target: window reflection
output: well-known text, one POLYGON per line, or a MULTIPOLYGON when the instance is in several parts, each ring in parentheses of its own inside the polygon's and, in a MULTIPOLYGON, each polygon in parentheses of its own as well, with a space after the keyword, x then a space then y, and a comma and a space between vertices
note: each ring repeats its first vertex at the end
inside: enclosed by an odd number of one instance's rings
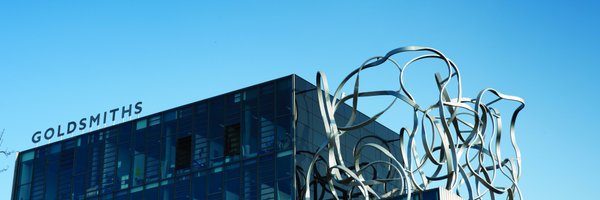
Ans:
POLYGON ((143 154, 138 154, 134 156, 133 163, 134 164, 132 170, 133 177, 132 182, 132 186, 135 187, 140 186, 144 184, 144 169, 145 155, 143 154))
POLYGON ((278 83, 270 82, 160 113, 105 129, 97 131, 23 153, 20 157, 19 170, 14 191, 19 199, 222 199, 293 199, 293 134, 290 109, 291 103, 291 81, 280 80, 278 83))

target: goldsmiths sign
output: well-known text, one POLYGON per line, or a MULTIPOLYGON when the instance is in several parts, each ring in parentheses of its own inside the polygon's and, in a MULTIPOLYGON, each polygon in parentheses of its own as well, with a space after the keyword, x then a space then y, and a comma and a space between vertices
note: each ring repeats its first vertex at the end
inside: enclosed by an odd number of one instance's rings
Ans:
POLYGON ((134 104, 131 104, 110 110, 85 117, 77 121, 71 121, 65 124, 67 126, 58 125, 56 128, 52 127, 48 128, 44 131, 37 131, 32 135, 31 140, 34 144, 40 142, 42 138, 46 140, 50 140, 54 137, 61 137, 72 133, 78 130, 82 131, 93 126, 98 127, 107 123, 114 122, 119 119, 123 120, 127 117, 131 117, 132 114, 138 114, 142 112, 142 103, 141 101, 134 104))

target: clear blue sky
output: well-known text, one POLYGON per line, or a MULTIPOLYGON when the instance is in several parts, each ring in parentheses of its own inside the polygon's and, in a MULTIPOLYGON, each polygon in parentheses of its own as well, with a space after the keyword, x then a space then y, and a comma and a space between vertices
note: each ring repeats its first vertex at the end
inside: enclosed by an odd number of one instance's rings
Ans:
MULTIPOLYGON (((600 19, 598 4, 581 2, 564 3, 534 2, 403 3, 379 1, 372 3, 323 3, 314 1, 299 3, 262 2, 210 3, 175 2, 161 3, 148 1, 42 2, 27 4, 20 1, 0 2, 0 128, 6 130, 4 148, 23 150, 34 147, 29 138, 33 132, 141 100, 144 104, 144 113, 149 114, 289 74, 295 73, 313 82, 316 71, 321 70, 330 75, 332 84, 337 84, 341 77, 371 56, 381 55, 396 47, 411 45, 431 46, 442 51, 460 66, 466 95, 473 96, 484 87, 493 87, 507 93, 523 97, 528 104, 519 119, 517 136, 523 155, 523 175, 520 185, 527 199, 584 199, 588 197, 578 192, 596 190, 599 177, 596 167, 600 165, 597 146, 600 139, 596 126, 599 64, 598 55, 600 19)), ((10 164, 10 171, 0 174, 0 199, 10 198, 14 157, 0 159, 0 165, 10 164)))

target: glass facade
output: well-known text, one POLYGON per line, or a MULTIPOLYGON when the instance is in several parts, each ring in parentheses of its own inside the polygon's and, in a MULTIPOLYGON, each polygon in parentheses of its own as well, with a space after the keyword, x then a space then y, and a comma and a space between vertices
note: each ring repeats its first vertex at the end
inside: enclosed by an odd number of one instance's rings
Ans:
MULTIPOLYGON (((314 199, 334 199, 329 188, 329 182, 322 181, 327 174, 326 170, 327 162, 323 159, 317 160, 315 169, 312 174, 311 183, 307 186, 305 179, 308 168, 318 149, 322 145, 327 142, 326 134, 317 99, 316 86, 300 78, 296 78, 295 85, 295 104, 297 120, 295 123, 295 143, 296 149, 295 158, 296 166, 295 170, 296 178, 296 198, 303 199, 305 190, 311 190, 311 197, 314 199)), ((341 150, 344 161, 349 162, 354 162, 353 150, 357 144, 376 143, 381 145, 391 147, 387 149, 399 149, 399 135, 379 123, 372 123, 362 128, 344 133, 340 138, 341 150)), ((355 188, 349 188, 343 185, 334 183, 335 190, 339 192, 338 197, 344 199, 354 199, 362 196, 359 190, 355 188), (347 191, 352 191, 352 196, 347 196, 347 191)), ((396 174, 388 174, 376 173, 376 171, 383 172, 392 171, 385 169, 390 166, 382 165, 374 165, 363 172, 363 177, 393 178, 396 174)), ((366 153, 360 154, 361 166, 369 162, 376 160, 388 160, 386 157, 374 149, 370 148, 365 148, 366 153)), ((351 116, 351 107, 343 103, 335 114, 335 119, 338 124, 346 124, 351 116)), ((399 181, 389 182, 386 187, 382 185, 374 185, 373 188, 378 194, 383 194, 388 192, 395 188, 400 188, 402 183, 399 181)), ((356 117, 354 124, 366 121, 369 117, 359 112, 356 117)), ((323 158, 328 156, 324 150, 320 155, 323 158)), ((391 151, 394 156, 399 157, 399 152, 391 151)))
MULTIPOLYGON (((302 190, 307 187, 303 180, 309 152, 313 151, 326 140, 316 101, 315 86, 294 75, 288 76, 151 115, 18 153, 16 164, 12 200, 48 199, 301 199, 302 190)), ((396 134, 377 123, 357 131, 357 136, 350 134, 343 138, 345 144, 355 144, 360 134, 379 133, 381 140, 391 146, 396 134)), ((309 186, 322 199, 330 199, 320 182, 309 186)), ((336 113, 341 120, 349 118, 349 109, 347 105, 343 113, 336 113)), ((353 145, 344 146, 344 152, 351 156, 353 145)), ((378 158, 376 153, 364 155, 366 160, 378 158)), ((377 188, 383 192, 389 188, 377 188)), ((361 114, 360 119, 368 118, 361 114)))

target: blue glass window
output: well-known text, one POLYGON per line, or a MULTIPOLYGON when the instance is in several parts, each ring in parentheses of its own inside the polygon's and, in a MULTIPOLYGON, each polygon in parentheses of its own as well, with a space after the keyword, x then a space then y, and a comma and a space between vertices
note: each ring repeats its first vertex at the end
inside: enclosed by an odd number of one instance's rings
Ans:
POLYGON ((143 154, 138 154, 134 156, 133 161, 132 176, 133 174, 132 181, 132 186, 135 187, 142 186, 144 183, 144 173, 145 165, 144 167, 145 159, 145 155, 143 154))
POLYGON ((206 191, 207 187, 206 180, 206 176, 202 173, 196 173, 192 180, 192 188, 195 188, 192 190, 193 194, 193 199, 197 199, 198 200, 202 199, 206 199, 206 191))
POLYGON ((161 160, 161 177, 164 179, 173 177, 173 176, 175 169, 176 144, 176 139, 173 137, 165 137, 167 138, 163 138, 162 153, 161 160))
POLYGON ((258 128, 259 122, 257 111, 253 109, 248 109, 244 111, 243 119, 241 124, 242 144, 242 148, 243 156, 247 158, 256 156, 259 150, 259 144, 260 138, 259 140, 260 133, 258 128))

